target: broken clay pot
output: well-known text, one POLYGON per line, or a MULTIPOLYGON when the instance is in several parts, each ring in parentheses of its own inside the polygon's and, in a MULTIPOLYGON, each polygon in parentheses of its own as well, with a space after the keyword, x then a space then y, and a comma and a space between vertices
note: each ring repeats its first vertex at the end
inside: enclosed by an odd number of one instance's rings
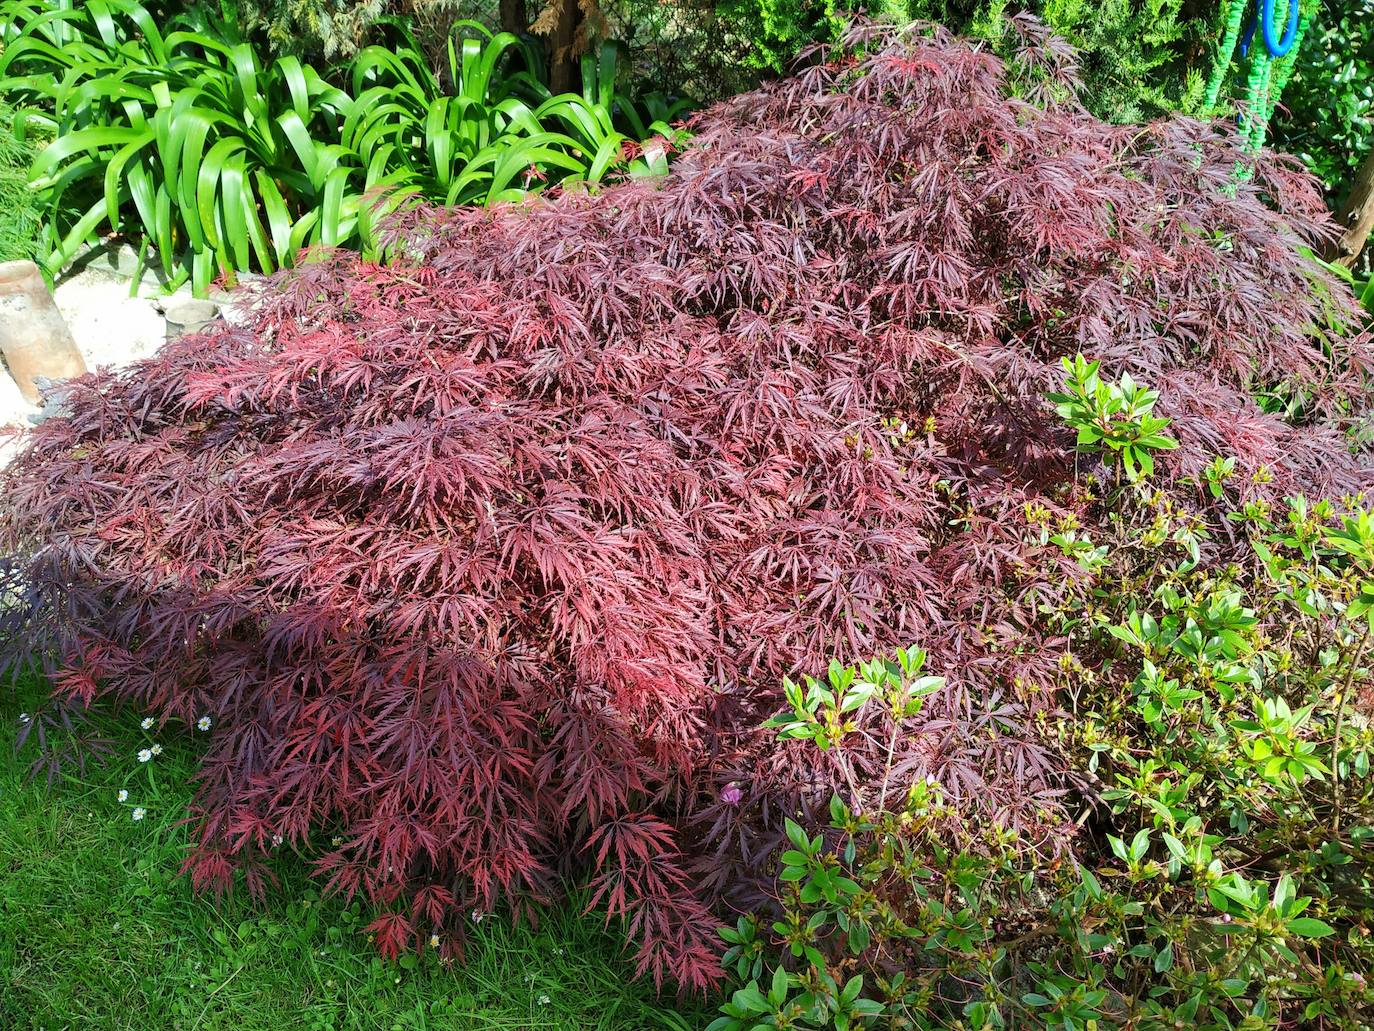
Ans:
POLYGON ((36 380, 62 380, 82 375, 87 371, 84 360, 36 265, 31 261, 0 262, 0 352, 23 396, 32 403, 40 403, 43 397, 36 380))

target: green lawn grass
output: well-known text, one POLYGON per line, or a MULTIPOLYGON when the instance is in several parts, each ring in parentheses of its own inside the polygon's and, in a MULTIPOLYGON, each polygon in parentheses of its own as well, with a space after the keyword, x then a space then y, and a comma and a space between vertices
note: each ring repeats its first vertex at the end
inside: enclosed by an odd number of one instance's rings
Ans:
POLYGON ((681 1031, 705 1025, 702 1014, 655 997, 651 985, 634 981, 620 941, 596 919, 566 908, 549 911, 536 929, 493 917, 474 927, 466 966, 443 967, 431 954, 399 964, 381 961, 360 929, 370 918, 361 907, 321 898, 304 860, 287 852, 275 865, 281 882, 265 908, 254 907, 242 893, 223 903, 195 896, 177 872, 188 835, 176 822, 184 813, 198 744, 185 734, 143 732, 134 711, 107 720, 117 750, 108 763, 50 788, 25 776, 35 748, 31 742, 16 759, 12 744, 20 711, 37 706, 42 686, 31 680, 16 689, 0 683, 0 997, 0 1029, 7 1031, 304 1031, 460 1029, 603 1029, 607 1031, 681 1031), (164 751, 145 765, 135 753, 158 742, 164 751), (141 822, 131 818, 136 804, 148 809, 141 822), (116 800, 120 788, 130 791, 127 803, 116 800))

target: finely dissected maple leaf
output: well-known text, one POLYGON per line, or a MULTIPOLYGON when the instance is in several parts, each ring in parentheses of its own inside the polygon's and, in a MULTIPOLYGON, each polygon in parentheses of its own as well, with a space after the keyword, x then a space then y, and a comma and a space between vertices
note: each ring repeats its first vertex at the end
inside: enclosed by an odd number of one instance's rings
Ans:
POLYGON ((10 616, 13 654, 56 657, 63 696, 126 699, 161 717, 212 718, 194 811, 199 843, 187 864, 197 888, 224 889, 243 870, 257 887, 274 840, 313 852, 331 889, 365 895, 383 911, 371 928, 389 954, 438 936, 457 955, 467 923, 504 905, 519 913, 579 879, 639 943, 641 968, 695 986, 717 977, 710 902, 756 891, 785 817, 829 799, 838 771, 773 743, 756 728, 777 709, 780 678, 920 642, 947 683, 894 757, 895 780, 939 777, 950 798, 1013 825, 1055 835, 1064 773, 1034 718, 1056 709, 1050 686, 1069 645, 1032 627, 1062 581, 1036 572, 1070 561, 1026 532, 1026 506, 1082 515, 1072 440, 1043 396, 1058 384, 1060 356, 1084 352, 1155 387, 1178 442, 1160 475, 1195 477, 1215 453, 1232 457, 1245 494, 1340 493, 1370 479, 1341 431, 1369 410, 1368 341, 1352 334, 1353 300, 1298 249, 1328 229, 1314 181, 1268 153, 1237 180, 1246 153, 1227 127, 1180 120, 1128 127, 1101 124, 1070 101, 1073 66, 1051 52, 1063 82, 1037 105, 1016 96, 998 59, 942 36, 856 26, 847 57, 712 109, 668 179, 484 211, 417 212, 391 229, 400 264, 382 268, 341 253, 274 280, 245 328, 217 327, 123 373, 85 377, 3 477, 0 549, 16 556, 6 580, 34 604, 10 616), (1255 401, 1278 390, 1289 400, 1287 421, 1255 401))

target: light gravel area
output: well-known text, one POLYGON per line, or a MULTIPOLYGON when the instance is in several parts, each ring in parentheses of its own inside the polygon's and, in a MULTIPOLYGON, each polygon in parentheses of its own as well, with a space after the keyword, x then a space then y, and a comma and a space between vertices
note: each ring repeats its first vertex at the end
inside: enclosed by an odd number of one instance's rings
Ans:
MULTIPOLYGON (((76 261, 55 287, 53 297, 89 370, 119 369, 151 356, 167 342, 169 320, 175 332, 183 322, 211 317, 230 298, 223 294, 215 295, 212 303, 194 301, 188 288, 167 295, 164 283, 155 273, 145 271, 135 292, 131 288, 137 259, 128 245, 95 249, 76 261)), ((24 431, 40 417, 41 409, 25 401, 7 370, 0 364, 0 466, 12 458, 21 445, 24 431)))

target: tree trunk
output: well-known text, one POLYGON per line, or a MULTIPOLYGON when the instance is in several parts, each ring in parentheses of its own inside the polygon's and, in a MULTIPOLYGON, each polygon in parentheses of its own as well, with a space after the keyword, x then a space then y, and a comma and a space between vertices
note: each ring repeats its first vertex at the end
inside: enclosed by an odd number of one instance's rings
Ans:
POLYGON ((579 0, 562 0, 555 25, 548 38, 550 78, 550 88, 553 93, 580 92, 580 56, 577 52, 578 32, 583 20, 583 13, 579 0))
POLYGON ((502 30, 519 35, 527 31, 529 27, 528 12, 526 0, 500 0, 500 25, 502 30))
POLYGON ((1353 185, 1347 197, 1337 210, 1336 219, 1343 233, 1335 246, 1335 259, 1342 264, 1353 267, 1374 228, 1374 149, 1372 149, 1356 173, 1353 185))

